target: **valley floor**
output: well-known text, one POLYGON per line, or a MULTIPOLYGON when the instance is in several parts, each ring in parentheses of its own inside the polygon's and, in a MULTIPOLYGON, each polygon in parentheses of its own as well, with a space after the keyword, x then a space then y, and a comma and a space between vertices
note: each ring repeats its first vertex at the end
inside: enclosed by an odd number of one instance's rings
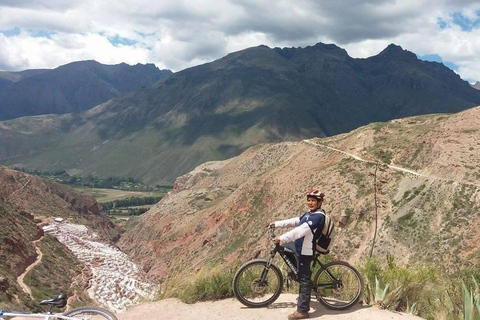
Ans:
MULTIPOLYGON (((254 309, 245 307, 236 300, 231 298, 212 302, 201 302, 193 304, 186 304, 177 299, 168 299, 155 302, 140 304, 125 312, 117 314, 118 320, 132 320, 143 319, 158 320, 162 319, 177 320, 233 320, 256 319, 270 320, 287 319, 287 315, 295 311, 295 302, 298 295, 292 294, 282 294, 276 302, 267 308, 258 308, 254 309)), ((422 318, 409 314, 387 311, 389 310, 382 310, 376 307, 358 305, 347 310, 343 311, 335 311, 327 309, 316 301, 311 301, 310 319, 333 320, 420 320, 422 318)))

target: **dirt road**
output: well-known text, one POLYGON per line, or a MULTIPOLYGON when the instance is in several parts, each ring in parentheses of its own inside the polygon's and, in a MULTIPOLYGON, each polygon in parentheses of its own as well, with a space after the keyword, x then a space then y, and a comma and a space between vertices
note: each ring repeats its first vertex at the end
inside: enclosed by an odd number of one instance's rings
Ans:
POLYGON ((37 255, 36 261, 26 268, 26 269, 17 279, 18 284, 19 284, 23 291, 29 295, 32 300, 34 300, 33 296, 32 295, 30 287, 24 283, 24 278, 29 271, 38 264, 42 261, 43 255, 42 253, 37 246, 37 242, 41 240, 43 237, 43 235, 40 239, 33 241, 33 243, 35 247, 37 255))
MULTIPOLYGON (((259 319, 266 320, 272 320, 287 319, 287 315, 295 311, 295 303, 297 295, 291 294, 282 294, 276 302, 267 308, 259 308, 257 309, 247 308, 234 299, 228 299, 212 302, 202 302, 189 305, 183 303, 177 299, 168 299, 155 302, 138 305, 123 313, 117 314, 118 320, 136 320, 140 319, 159 320, 167 319, 172 320, 251 320, 259 319)), ((419 320, 423 318, 421 318, 410 314, 398 313, 380 309, 376 307, 358 305, 345 311, 338 311, 328 310, 316 301, 312 301, 310 319, 333 320, 419 320)))

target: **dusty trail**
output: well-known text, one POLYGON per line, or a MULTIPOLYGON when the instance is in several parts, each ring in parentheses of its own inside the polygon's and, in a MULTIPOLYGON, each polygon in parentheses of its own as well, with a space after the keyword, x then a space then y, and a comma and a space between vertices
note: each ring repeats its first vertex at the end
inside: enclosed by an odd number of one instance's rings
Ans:
MULTIPOLYGON (((448 181, 452 181, 455 183, 461 183, 478 187, 480 187, 480 185, 470 182, 466 182, 455 180, 445 178, 432 175, 425 174, 409 169, 401 167, 395 165, 385 164, 388 168, 406 173, 419 177, 428 178, 438 180, 448 181)), ((371 160, 365 159, 355 154, 349 153, 345 151, 338 149, 332 147, 324 144, 315 143, 309 140, 303 140, 303 142, 319 147, 325 148, 345 155, 353 158, 359 161, 369 163, 375 164, 376 162, 371 160)))
POLYGON ((37 246, 37 242, 41 240, 43 236, 41 238, 34 241, 33 242, 35 249, 37 253, 37 257, 36 261, 26 268, 26 269, 18 278, 17 276, 17 281, 20 286, 24 292, 28 294, 33 301, 34 299, 32 295, 30 287, 25 284, 24 282, 24 278, 29 271, 38 264, 42 261, 43 255, 42 253, 37 246))
MULTIPOLYGON (((259 319, 270 320, 287 319, 287 315, 295 311, 295 302, 298 295, 292 294, 282 294, 276 302, 267 308, 248 308, 239 303, 236 299, 226 299, 213 302, 201 302, 193 304, 185 304, 177 299, 169 299, 138 305, 123 313, 117 314, 118 320, 136 320, 140 319, 159 320, 167 319, 172 320, 251 320, 259 319)), ((315 300, 312 300, 311 304, 310 319, 329 320, 418 320, 423 319, 410 314, 394 312, 380 309, 376 307, 358 305, 344 311, 335 311, 327 309, 315 300)))
MULTIPOLYGON (((338 149, 322 144, 315 143, 311 141, 307 140, 303 140, 303 142, 319 147, 322 147, 351 157, 359 161, 375 164, 376 162, 366 159, 360 157, 360 156, 350 153, 346 152, 342 150, 338 149)), ((394 170, 401 171, 405 173, 408 173, 417 176, 426 177, 430 177, 432 176, 425 175, 415 171, 397 166, 393 165, 389 165, 387 164, 388 167, 394 170)), ((434 178, 436 177, 431 177, 434 178)))

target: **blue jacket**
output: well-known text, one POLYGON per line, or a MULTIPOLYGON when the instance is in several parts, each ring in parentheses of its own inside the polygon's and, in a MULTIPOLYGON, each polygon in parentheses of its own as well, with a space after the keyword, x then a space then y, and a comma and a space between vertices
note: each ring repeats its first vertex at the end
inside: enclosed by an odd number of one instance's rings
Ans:
POLYGON ((295 228, 283 234, 279 237, 281 243, 285 243, 294 241, 297 252, 302 255, 313 255, 314 249, 313 235, 317 229, 322 230, 324 225, 325 219, 322 208, 320 208, 313 212, 307 212, 299 217, 278 221, 275 222, 275 227, 295 227, 295 228))

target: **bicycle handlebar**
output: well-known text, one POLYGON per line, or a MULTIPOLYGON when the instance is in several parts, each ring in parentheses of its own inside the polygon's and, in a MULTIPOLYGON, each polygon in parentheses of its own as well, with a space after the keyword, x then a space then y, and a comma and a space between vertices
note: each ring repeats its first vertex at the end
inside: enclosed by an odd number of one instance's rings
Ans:
POLYGON ((270 233, 271 239, 273 240, 276 236, 274 233, 274 231, 275 227, 273 226, 269 226, 268 229, 270 233))

